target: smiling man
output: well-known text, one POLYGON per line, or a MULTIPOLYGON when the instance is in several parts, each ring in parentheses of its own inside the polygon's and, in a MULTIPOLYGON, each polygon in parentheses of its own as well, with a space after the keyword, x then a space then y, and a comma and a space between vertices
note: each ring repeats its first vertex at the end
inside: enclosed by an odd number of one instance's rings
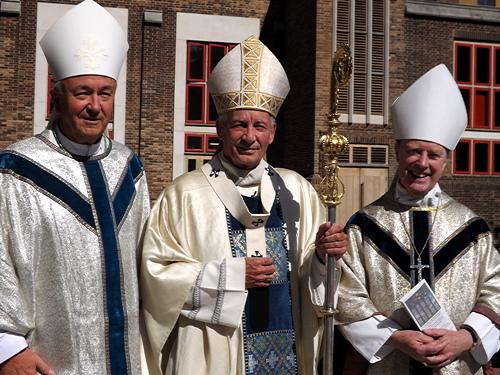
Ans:
POLYGON ((141 291, 148 339, 145 346, 149 349, 149 370, 151 374, 194 374, 217 375, 266 374, 295 374, 312 375, 317 373, 322 316, 318 309, 323 306, 325 268, 323 262, 328 252, 340 256, 346 251, 346 236, 341 225, 325 223, 325 208, 314 189, 305 179, 293 171, 273 168, 264 159, 268 146, 273 142, 276 129, 275 117, 289 90, 288 79, 279 61, 257 38, 250 37, 227 54, 212 71, 208 84, 219 115, 216 125, 221 142, 220 151, 203 167, 180 177, 164 190, 154 207, 146 231, 141 274, 141 291))
MULTIPOLYGON (((481 367, 489 368, 488 360, 499 350, 500 326, 500 253, 493 247, 491 234, 485 221, 442 191, 438 183, 449 160, 450 155, 467 124, 467 113, 459 89, 445 65, 439 65, 425 74, 397 99, 392 107, 392 118, 396 143, 395 148, 398 170, 392 186, 386 194, 354 215, 346 226, 349 237, 348 251, 343 259, 337 318, 340 330, 365 360, 362 373, 386 375, 397 374, 483 374, 481 367), (422 279, 426 280, 451 317, 457 330, 434 329, 419 331, 399 300, 422 279)), ((344 374, 353 374, 352 358, 346 357, 344 374)))
POLYGON ((47 129, 39 134, 11 145, 0 154, 0 374, 33 375, 37 374, 136 375, 141 374, 139 322, 139 304, 137 270, 142 233, 149 211, 149 196, 146 179, 141 161, 131 150, 106 136, 105 132, 112 115, 117 80, 128 46, 124 32, 112 15, 92 0, 85 0, 61 17, 47 32, 40 43, 52 71, 55 82, 51 94, 55 109, 47 129), (90 53, 82 57, 82 49, 90 53))

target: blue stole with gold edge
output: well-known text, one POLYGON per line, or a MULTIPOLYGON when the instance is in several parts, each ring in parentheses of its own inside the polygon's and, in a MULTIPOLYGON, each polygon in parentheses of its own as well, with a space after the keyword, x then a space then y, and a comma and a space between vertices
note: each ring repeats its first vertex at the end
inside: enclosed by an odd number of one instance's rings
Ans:
MULTIPOLYGON (((288 267, 288 258, 285 235, 283 229, 279 199, 276 198, 265 226, 267 256, 271 257, 276 268, 275 277, 268 289, 269 293, 269 312, 266 330, 256 331, 249 322, 249 317, 252 311, 258 310, 251 304, 260 302, 247 298, 243 319, 245 366, 247 374, 297 374, 295 339, 292 312, 290 275, 288 267)), ((234 257, 246 257, 246 242, 245 227, 240 223, 226 210, 226 214, 228 218, 228 227, 232 250, 234 257)), ((257 213, 260 205, 260 196, 243 198, 250 212, 257 213)))

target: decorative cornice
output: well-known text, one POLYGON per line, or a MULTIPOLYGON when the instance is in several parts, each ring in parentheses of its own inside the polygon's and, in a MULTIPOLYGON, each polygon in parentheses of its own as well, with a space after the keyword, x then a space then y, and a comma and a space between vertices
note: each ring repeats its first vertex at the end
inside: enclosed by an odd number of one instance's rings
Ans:
POLYGON ((406 0, 405 9, 407 15, 421 16, 461 20, 490 23, 500 23, 500 8, 483 6, 458 4, 435 1, 411 0, 406 0))

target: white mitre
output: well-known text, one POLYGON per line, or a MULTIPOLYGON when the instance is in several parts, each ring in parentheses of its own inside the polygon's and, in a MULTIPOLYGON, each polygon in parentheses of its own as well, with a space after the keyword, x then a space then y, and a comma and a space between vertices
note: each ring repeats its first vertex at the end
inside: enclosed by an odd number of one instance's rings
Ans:
POLYGON ((128 49, 128 43, 125 33, 115 18, 101 6, 92 0, 84 0, 62 16, 47 32, 40 42, 41 47, 45 55, 55 81, 75 76, 86 75, 99 75, 109 77, 117 80, 122 65, 128 49))
POLYGON ((278 112, 290 89, 287 76, 280 62, 268 48, 259 40, 252 35, 225 55, 210 74, 207 84, 219 115, 235 109, 253 109, 265 111, 275 117, 278 112))
POLYGON ((468 122, 466 107, 459 89, 453 77, 444 64, 440 64, 427 72, 410 86, 392 105, 391 114, 395 140, 413 139, 433 142, 441 145, 452 151, 455 148, 468 122))

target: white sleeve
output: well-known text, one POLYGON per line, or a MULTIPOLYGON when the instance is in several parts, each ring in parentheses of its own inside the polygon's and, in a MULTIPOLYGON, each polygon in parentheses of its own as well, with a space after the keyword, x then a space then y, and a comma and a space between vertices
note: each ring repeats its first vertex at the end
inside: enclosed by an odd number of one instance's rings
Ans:
POLYGON ((477 344, 471 353, 475 360, 481 365, 486 364, 492 356, 500 350, 500 331, 494 323, 490 319, 483 315, 478 313, 472 312, 464 323, 474 329, 478 337, 478 341, 477 344))
POLYGON ((365 359, 372 363, 378 362, 393 351, 394 347, 385 344, 386 342, 393 333, 401 328, 397 323, 382 315, 375 315, 370 318, 349 324, 337 326, 344 336, 365 359))
POLYGON ((314 254, 311 261, 310 268, 309 288, 311 296, 312 303, 317 306, 324 306, 325 287, 326 275, 326 266, 317 258, 316 254, 314 254))
POLYGON ((0 330, 0 363, 2 363, 9 359, 23 350, 28 346, 24 336, 15 334, 0 330))
POLYGON ((191 292, 188 296, 181 312, 182 315, 190 319, 215 324, 219 324, 235 328, 239 326, 243 312, 247 296, 247 292, 245 288, 246 261, 244 257, 239 258, 227 258, 222 261, 211 261, 205 264, 198 276, 196 283, 191 292))

